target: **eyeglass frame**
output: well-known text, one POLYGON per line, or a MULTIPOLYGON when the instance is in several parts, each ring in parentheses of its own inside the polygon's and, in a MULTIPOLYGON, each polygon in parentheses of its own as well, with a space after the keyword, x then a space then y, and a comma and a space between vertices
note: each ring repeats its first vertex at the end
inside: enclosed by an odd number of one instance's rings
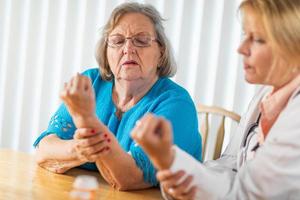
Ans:
POLYGON ((158 44, 160 44, 159 40, 156 37, 146 34, 147 38, 148 36, 150 40, 149 41, 149 45, 145 46, 139 46, 135 44, 134 40, 136 36, 143 35, 140 33, 135 35, 134 35, 130 37, 125 37, 125 36, 120 34, 110 35, 106 37, 105 42, 106 42, 108 47, 114 48, 118 48, 123 47, 126 43, 127 40, 131 40, 132 43, 135 47, 142 48, 150 47, 151 46, 153 41, 158 42, 158 44), (114 46, 109 43, 109 37, 111 37, 112 36, 122 36, 124 39, 124 43, 121 44, 123 45, 117 46, 119 45, 114 46))

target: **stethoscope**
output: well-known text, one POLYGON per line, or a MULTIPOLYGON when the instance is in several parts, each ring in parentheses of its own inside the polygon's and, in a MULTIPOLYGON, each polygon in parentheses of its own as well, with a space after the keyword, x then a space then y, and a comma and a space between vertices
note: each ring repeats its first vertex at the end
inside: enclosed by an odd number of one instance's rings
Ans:
POLYGON ((254 130, 258 127, 261 116, 261 113, 260 113, 257 118, 256 122, 252 124, 252 125, 248 127, 247 133, 244 137, 243 144, 242 143, 242 148, 246 147, 247 146, 247 142, 249 138, 248 138, 251 133, 255 131, 254 130))
MULTIPOLYGON (((249 126, 246 134, 244 137, 241 147, 240 164, 240 165, 246 161, 247 157, 247 151, 249 147, 250 142, 253 136, 257 134, 255 131, 255 129, 257 129, 259 125, 259 122, 261 117, 261 113, 260 113, 257 118, 256 122, 254 123, 249 126)), ((258 141, 255 146, 250 150, 252 151, 256 151, 260 146, 260 145, 258 141)))
MULTIPOLYGON (((253 135, 252 136, 251 132, 252 134, 259 125, 259 122, 261 117, 261 113, 259 113, 259 114, 255 123, 254 123, 250 126, 249 127, 247 133, 244 138, 243 141, 242 148, 245 148, 249 145, 246 143, 250 143, 247 141, 251 141, 250 140, 253 135), (251 138, 248 138, 249 137, 251 138)), ((259 143, 257 143, 251 151, 254 151, 258 149, 259 147, 259 143)), ((294 97, 294 98, 298 95, 300 95, 300 91, 298 91, 294 97)))

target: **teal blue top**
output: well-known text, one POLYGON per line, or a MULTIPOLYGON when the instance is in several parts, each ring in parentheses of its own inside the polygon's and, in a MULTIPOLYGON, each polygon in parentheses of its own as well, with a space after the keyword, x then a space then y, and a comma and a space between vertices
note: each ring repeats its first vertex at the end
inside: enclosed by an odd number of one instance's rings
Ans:
MULTIPOLYGON (((106 81, 102 80, 98 69, 89 69, 82 74, 90 78, 95 92, 96 102, 96 115, 110 130, 116 137, 120 145, 125 151, 130 153, 134 159, 137 165, 143 172, 144 180, 153 185, 157 185, 157 181, 155 175, 156 171, 145 153, 140 146, 136 145, 130 136, 131 131, 135 125, 136 121, 149 112, 153 113, 158 116, 162 116, 170 121, 172 125, 174 136, 174 143, 197 159, 201 160, 201 152, 202 148, 201 137, 198 131, 197 113, 193 102, 187 91, 168 78, 159 78, 153 86, 139 102, 130 109, 124 113, 120 120, 116 115, 116 107, 113 102, 112 95, 113 81, 106 81)), ((36 147, 42 138, 50 134, 56 134, 59 138, 67 140, 72 139, 76 128, 68 111, 63 103, 52 117, 47 128, 35 141, 34 146, 36 147)), ((86 163, 80 167, 87 169, 97 170, 95 163, 86 163)))

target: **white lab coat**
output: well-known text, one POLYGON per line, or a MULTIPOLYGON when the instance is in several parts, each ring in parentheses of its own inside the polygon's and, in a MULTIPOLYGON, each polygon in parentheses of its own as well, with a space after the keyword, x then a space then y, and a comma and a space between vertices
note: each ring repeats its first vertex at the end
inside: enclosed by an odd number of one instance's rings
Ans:
MULTIPOLYGON (((243 162, 240 156, 243 147, 242 144, 248 131, 248 127, 256 121, 259 114, 258 106, 262 98, 272 88, 268 87, 263 87, 254 98, 250 104, 247 112, 243 117, 235 133, 232 137, 228 146, 225 151, 219 159, 214 161, 209 161, 202 164, 182 150, 175 146, 173 147, 175 151, 175 159, 171 167, 172 172, 182 169, 194 176, 193 183, 198 186, 196 199, 203 199, 207 200, 214 199, 242 200, 247 199, 270 199, 274 200, 291 199, 300 199, 300 93, 300 87, 295 91, 289 100, 287 105, 271 128, 267 137, 264 143, 256 152, 255 156, 252 160, 243 162)), ((162 195, 167 199, 165 194, 162 195)))

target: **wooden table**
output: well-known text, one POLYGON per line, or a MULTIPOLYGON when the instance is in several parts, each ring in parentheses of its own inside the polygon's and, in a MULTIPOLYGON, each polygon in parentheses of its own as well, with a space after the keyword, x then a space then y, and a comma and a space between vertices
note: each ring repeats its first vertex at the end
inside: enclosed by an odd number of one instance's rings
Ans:
POLYGON ((43 199, 41 200, 48 199, 54 200, 65 199, 70 199, 69 193, 72 189, 72 185, 74 180, 77 175, 89 175, 96 176, 100 184, 97 194, 97 199, 120 200, 155 200, 162 199, 159 189, 155 188, 151 189, 127 192, 121 192, 113 189, 100 177, 98 173, 79 169, 73 169, 64 174, 55 174, 37 166, 34 160, 34 156, 30 154, 18 152, 10 150, 2 150, 0 152, 0 199, 8 200, 43 199))

